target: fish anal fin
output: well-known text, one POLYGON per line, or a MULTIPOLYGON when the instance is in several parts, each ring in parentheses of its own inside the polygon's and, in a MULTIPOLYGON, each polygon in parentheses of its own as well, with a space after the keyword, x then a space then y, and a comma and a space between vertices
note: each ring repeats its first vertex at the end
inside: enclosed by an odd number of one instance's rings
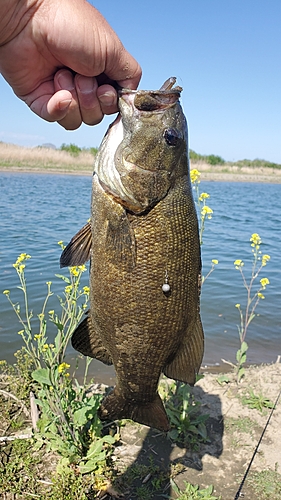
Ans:
POLYGON ((163 371, 166 376, 175 380, 181 381, 189 384, 194 385, 196 381, 196 376, 201 365, 204 349, 204 335, 201 321, 199 315, 191 333, 187 330, 187 334, 183 343, 178 350, 171 362, 166 365, 163 371))
POLYGON ((74 332, 71 339, 71 343, 74 349, 86 356, 94 358, 108 365, 112 365, 112 358, 109 352, 103 345, 92 324, 90 315, 88 315, 78 326, 74 332))
POLYGON ((92 238, 91 225, 88 221, 75 235, 68 244, 63 251, 60 258, 60 267, 77 266, 85 264, 90 258, 92 242, 92 238))
POLYGON ((135 400, 127 399, 118 393, 116 387, 103 401, 98 413, 101 420, 105 420, 130 419, 141 424, 149 426, 162 431, 168 431, 170 427, 169 421, 160 396, 157 393, 154 400, 150 402, 139 402, 135 400))

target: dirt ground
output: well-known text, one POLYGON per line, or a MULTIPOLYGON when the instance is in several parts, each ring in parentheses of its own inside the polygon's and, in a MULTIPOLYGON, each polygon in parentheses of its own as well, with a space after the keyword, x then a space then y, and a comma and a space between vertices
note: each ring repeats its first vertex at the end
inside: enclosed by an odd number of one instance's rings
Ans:
MULTIPOLYGON (((201 412, 210 414, 207 424, 209 443, 201 444, 198 452, 176 445, 162 433, 137 424, 126 424, 121 430, 122 445, 118 447, 115 454, 116 460, 115 466, 119 472, 119 478, 113 486, 120 487, 125 499, 142 499, 177 498, 170 485, 169 476, 173 475, 173 480, 180 489, 185 489, 184 480, 203 488, 213 484, 214 488, 213 494, 217 497, 221 495, 222 500, 232 500, 236 498, 255 499, 281 499, 281 490, 277 492, 270 478, 270 473, 276 474, 279 479, 281 468, 281 397, 273 411, 269 422, 242 489, 237 496, 241 482, 254 453, 272 410, 266 407, 261 411, 255 408, 251 408, 242 401, 243 397, 249 397, 251 389, 261 403, 266 397, 275 403, 281 388, 281 363, 274 364, 247 368, 245 378, 238 386, 231 373, 228 377, 233 379, 227 383, 218 382, 219 374, 206 373, 192 390, 195 399, 201 403, 201 412), (254 480, 257 476, 261 479, 263 491, 257 494, 254 480), (154 488, 160 470, 162 474, 161 490, 154 488)), ((102 498, 113 498, 108 495, 102 498)))

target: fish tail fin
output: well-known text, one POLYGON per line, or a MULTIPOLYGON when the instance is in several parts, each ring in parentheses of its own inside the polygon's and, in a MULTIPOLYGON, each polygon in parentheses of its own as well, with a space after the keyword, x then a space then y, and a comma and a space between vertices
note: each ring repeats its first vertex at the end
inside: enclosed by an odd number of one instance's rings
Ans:
POLYGON ((143 402, 141 403, 137 401, 127 399, 118 393, 116 387, 103 401, 99 410, 99 416, 101 420, 114 420, 126 418, 126 419, 130 419, 141 424, 155 428, 161 431, 168 431, 170 428, 168 418, 159 394, 156 394, 155 399, 150 402, 143 402))

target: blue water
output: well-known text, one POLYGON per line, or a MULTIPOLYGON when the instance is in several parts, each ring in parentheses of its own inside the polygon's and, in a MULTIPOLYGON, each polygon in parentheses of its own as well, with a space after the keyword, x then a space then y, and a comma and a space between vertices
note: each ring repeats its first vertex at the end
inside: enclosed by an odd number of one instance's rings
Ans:
MULTIPOLYGON (((280 207, 281 185, 253 183, 202 182, 200 190, 210 193, 208 203, 214 211, 212 220, 207 221, 202 250, 203 274, 207 274, 212 259, 217 259, 219 263, 214 272, 203 285, 201 305, 206 341, 204 362, 208 364, 220 363, 222 357, 234 361, 238 342, 237 325, 239 318, 235 303, 246 304, 246 291, 243 286, 240 274, 233 266, 234 259, 244 259, 246 274, 250 272, 252 255, 249 239, 253 232, 259 233, 264 243, 261 248, 263 252, 270 255, 271 259, 260 275, 268 277, 270 283, 265 292, 266 299, 261 301, 257 310, 258 315, 250 326, 247 336, 249 347, 248 360, 253 363, 274 361, 281 352, 281 277, 280 259, 281 239, 281 211, 280 207)), ((60 248, 57 242, 62 239, 66 244, 90 216, 91 176, 56 175, 0 172, 0 340, 1 346, 0 359, 6 359, 10 362, 14 361, 13 353, 21 347, 21 338, 17 333, 21 328, 2 291, 9 288, 13 302, 21 301, 21 291, 17 289, 18 283, 13 264, 20 253, 25 252, 33 256, 27 263, 26 276, 29 290, 30 304, 35 316, 39 313, 47 288, 45 282, 51 280, 54 293, 48 309, 58 308, 56 294, 62 291, 62 283, 54 274, 63 272, 59 269, 60 248)), ((95 361, 92 370, 97 380, 113 373, 111 369, 95 361)), ((81 285, 89 284, 86 272, 81 285)), ((74 351, 69 350, 68 357, 74 357, 74 351)))

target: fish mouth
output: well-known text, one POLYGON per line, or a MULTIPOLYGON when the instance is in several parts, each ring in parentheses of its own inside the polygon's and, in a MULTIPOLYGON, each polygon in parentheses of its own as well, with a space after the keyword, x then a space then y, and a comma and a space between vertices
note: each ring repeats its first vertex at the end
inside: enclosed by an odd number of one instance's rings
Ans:
MULTIPOLYGON (((179 100, 180 96, 180 88, 174 88, 176 89, 165 91, 133 91, 125 89, 119 92, 119 97, 122 101, 128 105, 136 112, 152 112, 154 113, 158 111, 160 112, 171 107, 179 100)), ((121 108, 122 110, 122 103, 121 108)))
POLYGON ((182 89, 180 86, 173 87, 176 82, 176 77, 171 77, 166 80, 159 90, 137 90, 123 89, 119 90, 118 95, 120 99, 121 99, 136 110, 140 112, 154 112, 161 111, 170 107, 177 101, 179 100, 182 89))

